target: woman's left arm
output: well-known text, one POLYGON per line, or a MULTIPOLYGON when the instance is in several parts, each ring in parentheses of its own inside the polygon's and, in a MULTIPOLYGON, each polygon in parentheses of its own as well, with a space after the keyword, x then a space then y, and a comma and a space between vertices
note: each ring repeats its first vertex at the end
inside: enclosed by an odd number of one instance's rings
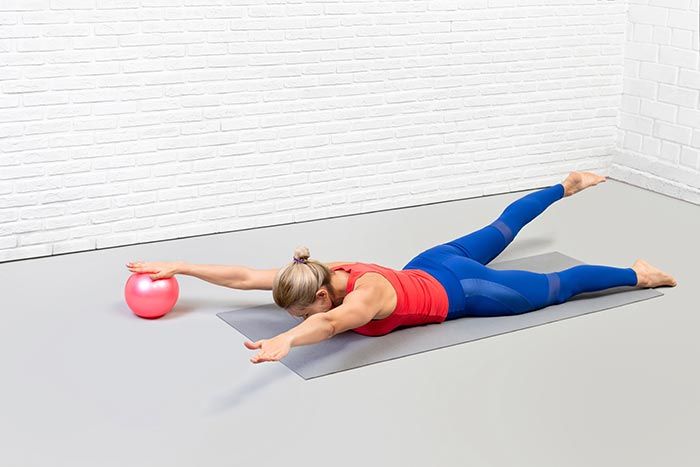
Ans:
POLYGON ((346 331, 366 324, 381 310, 374 291, 369 289, 358 289, 346 295, 343 304, 327 312, 314 314, 295 327, 270 339, 265 339, 255 342, 247 341, 243 344, 249 349, 262 349, 259 354, 250 359, 252 363, 280 360, 288 354, 292 347, 312 344, 320 342, 346 331))
POLYGON ((329 338, 333 335, 332 329, 327 318, 323 316, 326 313, 319 313, 311 316, 295 327, 270 339, 264 339, 256 342, 246 341, 244 344, 249 350, 260 349, 260 353, 250 359, 252 363, 258 363, 268 361, 276 361, 285 357, 289 352, 293 346, 305 345, 320 342, 329 338))

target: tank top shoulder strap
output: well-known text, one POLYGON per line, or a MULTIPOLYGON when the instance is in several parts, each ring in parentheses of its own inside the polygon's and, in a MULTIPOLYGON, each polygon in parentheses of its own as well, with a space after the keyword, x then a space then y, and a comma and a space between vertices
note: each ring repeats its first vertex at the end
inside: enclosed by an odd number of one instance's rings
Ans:
POLYGON ((347 272, 351 272, 352 270, 352 265, 357 264, 355 263, 342 263, 344 264, 339 264, 330 268, 332 272, 341 269, 347 272))
POLYGON ((358 277, 362 275, 363 273, 368 272, 368 268, 361 263, 355 262, 353 263, 346 263, 335 266, 330 269, 333 271, 341 269, 349 273, 349 276, 346 289, 347 293, 351 292, 354 288, 355 283, 358 277))

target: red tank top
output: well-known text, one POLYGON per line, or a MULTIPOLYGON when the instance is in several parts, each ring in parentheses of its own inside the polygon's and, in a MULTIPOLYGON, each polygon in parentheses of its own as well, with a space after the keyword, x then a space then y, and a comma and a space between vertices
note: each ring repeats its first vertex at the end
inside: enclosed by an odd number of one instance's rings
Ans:
POLYGON ((357 278, 368 272, 375 272, 380 274, 392 283, 397 295, 397 304, 392 314, 385 318, 371 321, 363 326, 352 329, 357 333, 369 336, 378 336, 386 334, 400 326, 412 326, 430 323, 438 323, 446 320, 448 309, 448 297, 445 289, 439 281, 425 271, 417 269, 395 270, 372 263, 362 263, 356 262, 336 266, 330 269, 334 271, 340 269, 350 273, 347 284, 346 292, 350 293, 354 288, 357 278))

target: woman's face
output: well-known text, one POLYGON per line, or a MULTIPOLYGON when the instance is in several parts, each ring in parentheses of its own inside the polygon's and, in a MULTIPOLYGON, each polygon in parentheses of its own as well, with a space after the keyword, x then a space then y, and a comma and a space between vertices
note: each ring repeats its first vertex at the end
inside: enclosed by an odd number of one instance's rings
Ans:
POLYGON ((286 310, 293 316, 305 319, 314 314, 326 312, 334 307, 330 292, 325 287, 318 290, 316 294, 316 299, 314 303, 305 307, 291 306, 286 310))

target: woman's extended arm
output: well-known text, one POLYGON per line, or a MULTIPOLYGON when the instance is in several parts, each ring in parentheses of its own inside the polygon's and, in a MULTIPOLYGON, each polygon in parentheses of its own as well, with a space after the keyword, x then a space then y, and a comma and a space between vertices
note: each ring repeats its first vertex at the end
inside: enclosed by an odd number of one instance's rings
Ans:
POLYGON ((187 275, 201 279, 214 284, 236 289, 242 289, 242 290, 255 288, 250 281, 253 270, 245 266, 227 265, 197 264, 186 263, 182 262, 179 266, 178 271, 179 274, 187 275))
MULTIPOLYGON (((214 284, 236 289, 247 290, 272 290, 274 279, 279 269, 255 269, 242 266, 228 265, 205 265, 191 264, 181 261, 173 262, 131 262, 126 264, 131 272, 150 273, 152 279, 162 279, 171 277, 176 274, 190 275, 214 284)), ((328 262, 329 267, 350 262, 328 262)))
POLYGON ((286 356, 292 347, 313 344, 330 338, 345 331, 359 327, 369 322, 377 315, 381 308, 379 289, 371 287, 357 289, 346 295, 342 304, 326 312, 313 314, 303 322, 293 328, 270 339, 265 339, 255 342, 247 341, 243 343, 250 350, 260 349, 259 353, 250 359, 252 363, 258 363, 266 361, 276 361, 286 356))
POLYGON ((272 282, 277 269, 265 270, 257 270, 242 266, 224 265, 192 264, 180 261, 173 262, 136 262, 126 263, 131 272, 142 273, 150 273, 152 279, 162 279, 171 277, 176 274, 193 276, 214 284, 236 289, 258 289, 271 290, 272 282))
MULTIPOLYGON (((256 269, 240 266, 197 265, 182 263, 179 273, 194 276, 213 283, 237 289, 250 290, 272 290, 274 279, 279 269, 256 269)), ((341 264, 346 264, 350 262, 330 262, 327 266, 332 267, 341 264)))

